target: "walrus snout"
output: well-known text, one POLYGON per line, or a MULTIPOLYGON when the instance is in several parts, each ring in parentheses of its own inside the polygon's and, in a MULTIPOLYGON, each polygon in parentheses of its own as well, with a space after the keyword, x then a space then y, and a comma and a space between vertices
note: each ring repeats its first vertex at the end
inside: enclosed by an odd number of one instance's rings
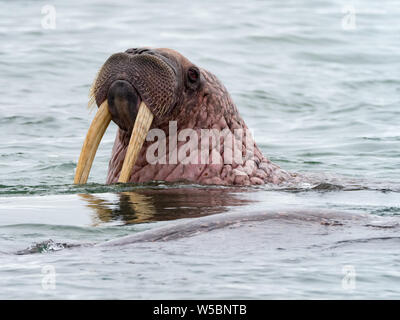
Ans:
POLYGON ((111 120, 117 124, 122 131, 128 132, 130 138, 121 170, 119 175, 118 182, 128 182, 132 169, 139 155, 141 149, 154 118, 161 121, 164 115, 171 111, 176 104, 179 96, 178 91, 182 82, 169 58, 153 50, 144 48, 129 50, 114 54, 108 58, 101 68, 90 90, 90 105, 95 101, 99 109, 88 130, 78 162, 74 180, 76 184, 86 183, 98 146, 111 120))
POLYGON ((172 63, 166 58, 149 50, 145 51, 140 51, 135 50, 127 52, 122 52, 114 54, 108 58, 101 68, 92 86, 90 95, 91 101, 95 101, 99 107, 107 98, 111 86, 118 80, 124 80, 131 84, 140 96, 140 98, 150 109, 154 115, 162 116, 170 111, 177 101, 178 95, 177 93, 179 80, 175 73, 172 63))
POLYGON ((117 124, 120 129, 131 133, 139 108, 140 100, 139 95, 135 88, 126 80, 115 80, 111 85, 108 91, 107 98, 108 104, 108 108, 110 112, 111 116, 113 122, 117 124))

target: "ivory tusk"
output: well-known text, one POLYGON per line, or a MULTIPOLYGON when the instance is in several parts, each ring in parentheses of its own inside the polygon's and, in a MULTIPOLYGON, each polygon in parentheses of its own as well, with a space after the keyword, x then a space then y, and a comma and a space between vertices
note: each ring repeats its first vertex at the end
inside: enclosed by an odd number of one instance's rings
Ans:
POLYGON ((132 133, 129 144, 124 161, 119 178, 118 182, 123 183, 128 182, 131 174, 132 169, 137 160, 138 156, 153 120, 154 116, 144 102, 141 102, 132 133))
POLYGON ((85 140, 83 144, 75 174, 74 184, 86 184, 91 168, 92 164, 98 148, 100 142, 111 120, 111 115, 108 109, 108 104, 106 99, 101 105, 94 118, 87 133, 85 140))

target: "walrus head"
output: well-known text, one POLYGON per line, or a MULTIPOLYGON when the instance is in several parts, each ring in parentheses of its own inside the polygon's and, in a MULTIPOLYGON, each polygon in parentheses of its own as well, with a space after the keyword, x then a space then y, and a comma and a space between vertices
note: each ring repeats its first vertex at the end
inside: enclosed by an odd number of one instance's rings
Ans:
POLYGON ((121 53, 113 54, 102 66, 91 88, 91 102, 96 103, 99 109, 89 129, 80 157, 74 183, 86 183, 98 145, 111 119, 119 128, 114 145, 110 162, 107 182, 145 182, 154 180, 171 181, 187 181, 204 184, 245 185, 269 182, 279 183, 293 177, 264 157, 257 147, 230 96, 225 88, 213 74, 197 66, 176 51, 168 49, 133 48, 121 53))

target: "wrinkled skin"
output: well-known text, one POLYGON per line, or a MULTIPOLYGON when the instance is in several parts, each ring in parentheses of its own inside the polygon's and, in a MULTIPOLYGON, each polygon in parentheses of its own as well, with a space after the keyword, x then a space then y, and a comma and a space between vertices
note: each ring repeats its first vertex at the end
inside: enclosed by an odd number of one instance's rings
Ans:
MULTIPOLYGON (((222 130, 227 128, 233 133, 234 129, 248 129, 226 89, 212 73, 196 66, 176 51, 169 49, 130 49, 105 63, 95 83, 93 95, 98 106, 106 99, 108 91, 112 82, 119 79, 125 80, 132 84, 139 96, 137 104, 131 109, 136 111, 138 102, 144 101, 149 107, 155 116, 151 128, 161 128, 166 134, 166 151, 167 159, 170 150, 168 132, 169 121, 177 121, 178 133, 185 128, 195 129, 199 138, 201 129, 215 129, 222 130)), ((129 182, 141 183, 155 180, 160 181, 185 181, 203 184, 230 185, 251 185, 269 183, 278 184, 293 179, 295 175, 288 173, 267 159, 255 145, 253 154, 247 152, 242 164, 233 163, 207 164, 151 164, 146 160, 146 150, 155 141, 145 141, 131 175, 129 182)), ((120 125, 116 137, 112 152, 107 179, 107 183, 117 183, 129 141, 135 117, 131 116, 132 127, 127 128, 126 121, 125 125, 121 126, 122 119, 128 117, 122 111, 118 115, 118 107, 114 107, 113 114, 113 121, 120 125)), ((211 157, 223 156, 223 145, 218 152, 212 151, 211 144, 209 152, 211 157)), ((179 141, 177 145, 178 151, 187 142, 179 141)), ((243 150, 246 149, 243 138, 243 150)))

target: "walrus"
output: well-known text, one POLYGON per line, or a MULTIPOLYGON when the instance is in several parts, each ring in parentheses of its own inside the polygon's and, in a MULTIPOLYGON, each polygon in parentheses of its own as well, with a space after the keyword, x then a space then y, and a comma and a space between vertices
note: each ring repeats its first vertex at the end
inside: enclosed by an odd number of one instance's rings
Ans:
POLYGON ((213 185, 259 185, 267 183, 278 184, 294 179, 299 175, 285 171, 262 154, 227 90, 214 74, 194 64, 175 50, 164 48, 133 48, 110 56, 101 68, 91 87, 89 104, 96 104, 99 108, 87 134, 77 166, 74 183, 79 184, 86 183, 100 141, 111 120, 119 127, 114 144, 108 170, 107 183, 143 183, 152 181, 185 182, 213 185), (161 130, 162 134, 154 134, 154 129, 161 130))
MULTIPOLYGON (((298 231, 295 235, 291 234, 289 238, 297 237, 299 243, 304 241, 304 234, 312 235, 312 247, 329 244, 328 234, 336 234, 335 240, 332 244, 333 247, 352 242, 366 242, 374 240, 398 240, 399 220, 395 217, 375 217, 369 214, 343 211, 338 211, 331 209, 301 209, 285 208, 275 209, 271 208, 263 211, 251 211, 228 212, 208 215, 191 219, 175 219, 170 223, 117 238, 95 243, 72 243, 58 242, 51 239, 32 244, 27 248, 13 252, 4 252, 4 254, 11 253, 21 255, 49 252, 82 247, 98 247, 103 248, 128 245, 146 242, 160 242, 171 241, 196 236, 219 229, 245 226, 249 226, 253 223, 259 223, 266 221, 279 228, 293 222, 297 224, 298 231), (310 227, 317 228, 310 232, 310 227)), ((286 232, 271 233, 273 239, 279 235, 284 237, 289 236, 286 232)), ((282 241, 290 243, 294 241, 282 241)))

